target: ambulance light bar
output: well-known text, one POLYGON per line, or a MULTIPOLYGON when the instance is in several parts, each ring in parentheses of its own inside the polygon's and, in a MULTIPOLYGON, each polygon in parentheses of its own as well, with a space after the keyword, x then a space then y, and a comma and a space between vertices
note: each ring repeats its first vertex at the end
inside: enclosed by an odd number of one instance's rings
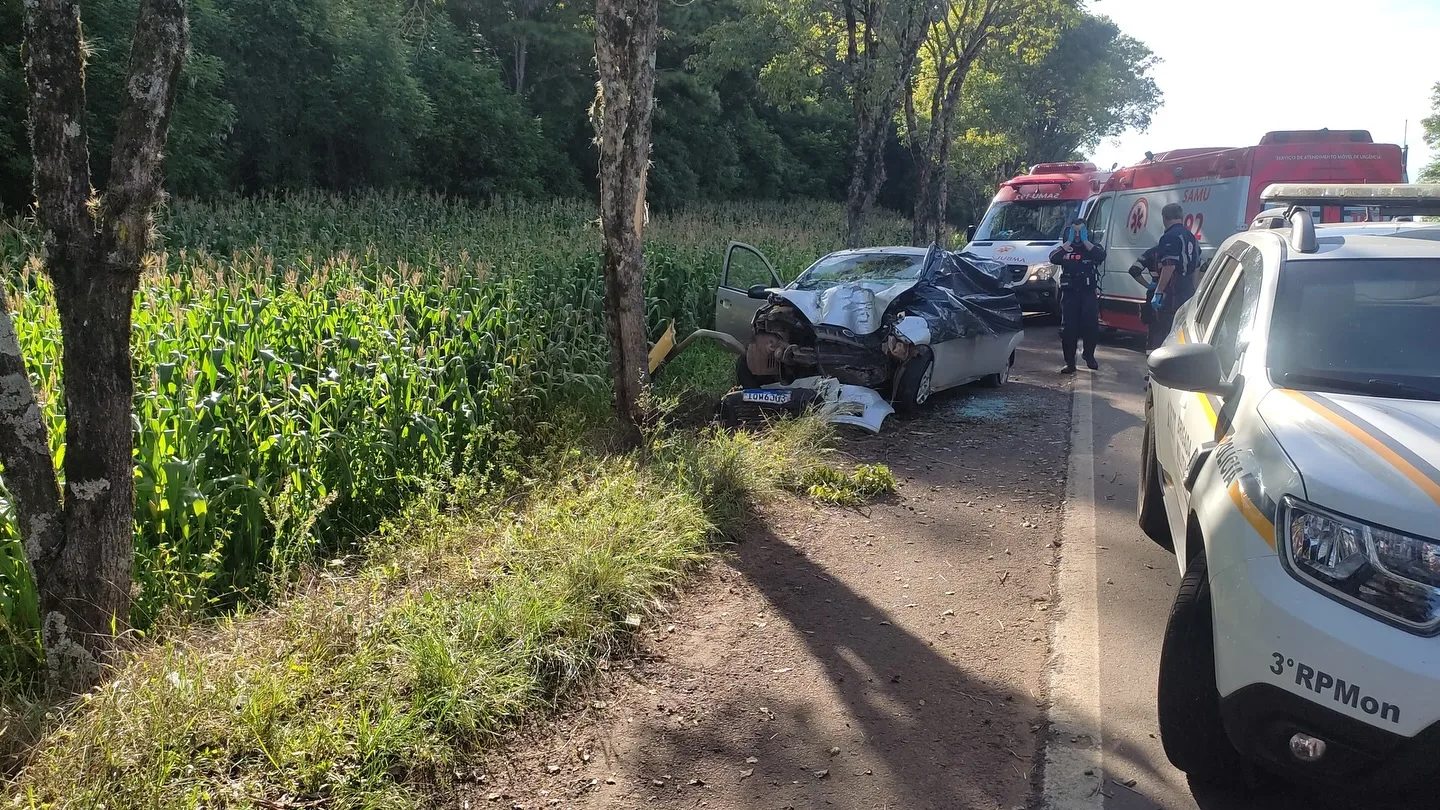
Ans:
POLYGON ((1261 203, 1276 203, 1291 206, 1321 207, 1328 206, 1379 208, 1382 216, 1440 216, 1440 184, 1271 184, 1261 194, 1261 203))

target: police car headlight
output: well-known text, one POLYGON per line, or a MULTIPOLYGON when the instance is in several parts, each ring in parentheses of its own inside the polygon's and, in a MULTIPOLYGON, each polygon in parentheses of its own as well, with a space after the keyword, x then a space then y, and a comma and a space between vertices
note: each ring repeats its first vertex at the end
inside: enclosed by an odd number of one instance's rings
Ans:
POLYGON ((1053 264, 1049 263, 1042 263, 1033 265, 1029 268, 1028 281, 1033 282, 1050 280, 1058 274, 1059 268, 1053 264))
POLYGON ((1339 600, 1413 632, 1430 636, 1440 632, 1440 544, 1328 512, 1298 499, 1286 497, 1281 532, 1282 557, 1288 570, 1303 582, 1339 600))

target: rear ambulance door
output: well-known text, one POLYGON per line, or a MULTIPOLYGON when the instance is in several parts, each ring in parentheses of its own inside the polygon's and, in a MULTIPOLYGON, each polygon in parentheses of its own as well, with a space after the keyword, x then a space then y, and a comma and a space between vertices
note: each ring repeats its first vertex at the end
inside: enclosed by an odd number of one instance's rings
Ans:
MULTIPOLYGON (((1185 324, 1181 326, 1185 342, 1204 342, 1214 347, 1219 358, 1222 382, 1232 381, 1239 370, 1239 359, 1249 342, 1249 333, 1257 311, 1263 277, 1262 257, 1258 248, 1239 242, 1215 257, 1213 277, 1207 279, 1185 324)), ((1183 531, 1191 497, 1191 488, 1208 454, 1230 431, 1230 415, 1224 397, 1190 392, 1170 392, 1176 411, 1176 428, 1171 434, 1172 444, 1169 463, 1162 461, 1179 510, 1171 519, 1172 530, 1183 531)))
POLYGON ((1127 273, 1129 268, 1137 262, 1143 253, 1156 245, 1162 233, 1161 212, 1164 203, 1150 190, 1126 190, 1103 196, 1092 205, 1087 225, 1093 236, 1100 228, 1104 231, 1101 243, 1108 253, 1100 283, 1100 318, 1103 325, 1144 332, 1140 307, 1144 306, 1147 290, 1127 273))
POLYGON ((746 345, 752 338, 752 325, 755 314, 767 301, 749 298, 748 291, 753 286, 762 285, 768 288, 779 288, 783 286, 774 268, 757 248, 738 242, 731 242, 727 247, 716 300, 715 330, 731 335, 746 345))

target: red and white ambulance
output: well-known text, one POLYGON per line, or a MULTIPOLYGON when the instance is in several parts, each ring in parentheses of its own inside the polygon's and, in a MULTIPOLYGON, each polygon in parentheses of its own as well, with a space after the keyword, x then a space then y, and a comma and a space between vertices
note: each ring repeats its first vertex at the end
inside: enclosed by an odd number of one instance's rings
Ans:
MULTIPOLYGON (((1234 233, 1244 230, 1262 209, 1261 192, 1272 183, 1346 184, 1351 183, 1403 183, 1405 170, 1401 146, 1375 143, 1369 132, 1358 130, 1268 132, 1256 146, 1241 148, 1193 148, 1148 155, 1146 162, 1114 172, 1084 206, 1088 232, 1108 250, 1101 286, 1100 318, 1103 326, 1130 332, 1145 332, 1141 317, 1147 290, 1127 272, 1140 256, 1157 243, 1164 229, 1160 211, 1171 202, 1183 205, 1186 225, 1200 242, 1203 267, 1219 244, 1234 233)), ((1319 207, 1311 213, 1317 223, 1368 221, 1378 213, 1369 208, 1319 207)))
POLYGON ((981 258, 991 259, 1009 266, 1011 284, 1024 310, 1058 312, 1057 270, 1048 264, 1048 255, 1058 243, 1065 228, 1080 213, 1085 202, 1100 193, 1110 175, 1088 162, 1040 163, 1027 173, 1002 183, 980 224, 972 228, 965 251, 981 258))

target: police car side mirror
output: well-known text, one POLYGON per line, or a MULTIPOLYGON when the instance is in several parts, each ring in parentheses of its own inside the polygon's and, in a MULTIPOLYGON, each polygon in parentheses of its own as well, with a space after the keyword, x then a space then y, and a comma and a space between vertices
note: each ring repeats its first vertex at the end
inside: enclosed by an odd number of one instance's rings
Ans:
POLYGON ((1168 388, 1193 392, 1223 395, 1230 393, 1230 387, 1222 383, 1219 359, 1213 347, 1203 342, 1164 346, 1151 352, 1147 362, 1151 380, 1168 388))
POLYGON ((768 288, 764 285, 756 285, 751 287, 747 291, 747 296, 752 299, 761 300, 769 300, 769 295, 768 288))
POLYGON ((967 242, 973 241, 977 228, 976 224, 972 224, 967 226, 965 233, 967 242))

